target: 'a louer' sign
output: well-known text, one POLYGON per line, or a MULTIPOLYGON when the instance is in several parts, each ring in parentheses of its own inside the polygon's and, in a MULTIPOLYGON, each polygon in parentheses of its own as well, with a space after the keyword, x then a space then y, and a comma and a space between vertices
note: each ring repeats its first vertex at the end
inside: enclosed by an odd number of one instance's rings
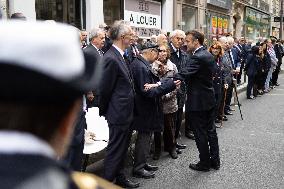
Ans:
POLYGON ((154 34, 158 34, 160 29, 161 29, 161 3, 156 1, 146 0, 125 0, 124 15, 124 20, 129 21, 131 25, 131 26, 135 27, 140 36, 149 37, 154 34))
POLYGON ((148 14, 137 12, 129 11, 125 10, 124 13, 125 20, 129 21, 130 22, 132 26, 138 27, 153 28, 160 28, 161 26, 161 20, 160 16, 156 15, 148 14))

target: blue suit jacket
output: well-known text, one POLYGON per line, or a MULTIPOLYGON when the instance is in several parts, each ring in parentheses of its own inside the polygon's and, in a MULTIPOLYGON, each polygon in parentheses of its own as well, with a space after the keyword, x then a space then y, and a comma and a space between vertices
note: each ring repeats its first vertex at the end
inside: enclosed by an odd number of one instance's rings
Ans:
POLYGON ((99 85, 100 104, 99 102, 100 115, 104 115, 110 125, 119 125, 126 129, 131 124, 133 120, 134 104, 134 99, 135 91, 132 76, 127 64, 119 52, 112 46, 107 52, 104 56, 102 62, 102 74, 101 81, 99 85))

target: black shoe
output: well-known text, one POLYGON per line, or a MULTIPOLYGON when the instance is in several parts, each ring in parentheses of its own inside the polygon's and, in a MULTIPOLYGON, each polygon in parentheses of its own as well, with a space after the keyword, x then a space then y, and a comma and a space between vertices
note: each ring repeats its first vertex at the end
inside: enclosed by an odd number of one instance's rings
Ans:
POLYGON ((143 168, 144 169, 141 169, 137 171, 133 171, 133 176, 137 178, 141 178, 148 179, 156 177, 154 176, 156 175, 152 172, 148 171, 143 168))
POLYGON ((173 158, 171 159, 177 159, 178 157, 176 150, 177 149, 173 149, 170 153, 169 151, 169 155, 173 158))
POLYGON ((233 115, 233 113, 229 111, 225 111, 225 113, 224 111, 225 115, 233 115))
POLYGON ((226 115, 223 116, 223 121, 228 121, 228 119, 226 115))
POLYGON ((195 140, 194 134, 192 133, 185 133, 185 136, 190 139, 195 140))
POLYGON ((218 161, 211 161, 211 163, 210 167, 216 170, 219 170, 220 168, 220 162, 218 161))
POLYGON ((150 171, 157 171, 158 170, 158 166, 155 166, 148 164, 147 163, 144 167, 145 170, 150 171))
POLYGON ((155 152, 152 158, 154 160, 159 160, 160 156, 160 153, 156 152, 155 152))
POLYGON ((215 124, 216 129, 217 128, 221 128, 221 125, 219 125, 215 124))
POLYGON ((247 99, 255 99, 255 97, 251 95, 252 96, 247 97, 247 99))
POLYGON ((140 185, 140 183, 136 183, 127 179, 117 179, 115 183, 117 185, 123 188, 138 188, 140 185))
POLYGON ((177 154, 182 154, 182 150, 177 148, 176 151, 177 154))
POLYGON ((278 83, 276 83, 275 86, 280 86, 280 84, 278 83))
POLYGON ((215 123, 221 123, 221 120, 219 119, 215 119, 215 123))
POLYGON ((229 110, 230 112, 235 111, 235 109, 230 108, 229 110))
POLYGON ((189 168, 197 171, 201 171, 206 172, 210 171, 210 168, 205 166, 201 165, 199 161, 197 164, 191 164, 190 163, 189 168))
POLYGON ((176 148, 181 149, 185 149, 186 147, 186 145, 177 143, 176 146, 176 148))

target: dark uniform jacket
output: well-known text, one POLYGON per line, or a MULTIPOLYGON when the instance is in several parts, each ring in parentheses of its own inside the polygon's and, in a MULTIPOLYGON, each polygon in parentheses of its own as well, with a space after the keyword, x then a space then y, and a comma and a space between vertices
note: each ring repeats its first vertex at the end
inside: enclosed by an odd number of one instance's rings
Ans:
POLYGON ((188 81, 187 85, 188 89, 188 95, 186 103, 188 103, 189 111, 206 111, 212 109, 215 105, 215 96, 213 86, 213 75, 215 68, 215 64, 213 55, 208 52, 206 48, 202 47, 196 51, 194 55, 192 55, 190 59, 185 68, 181 69, 177 75, 177 78, 181 77, 188 81))
POLYGON ((40 155, 13 154, 13 155, 4 154, 0 154, 0 188, 3 189, 65 189, 77 189, 77 187, 71 178, 71 173, 57 162, 50 158, 40 155))
POLYGON ((224 68, 220 59, 222 58, 215 60, 216 65, 215 70, 213 76, 213 86, 215 94, 220 94, 222 90, 223 85, 225 78, 223 72, 224 68))
POLYGON ((122 128, 127 129, 126 126, 131 124, 133 120, 134 106, 134 99, 135 91, 132 76, 127 64, 122 56, 119 51, 112 46, 107 52, 104 56, 102 62, 102 77, 99 87, 100 102, 99 106, 100 116, 104 116, 110 125, 121 125, 122 128))
POLYGON ((154 75, 151 69, 151 65, 141 56, 139 56, 131 63, 131 69, 133 74, 136 92, 135 101, 136 108, 137 114, 134 118, 133 127, 134 130, 147 132, 156 131, 162 131, 163 127, 163 114, 161 100, 161 96, 162 96, 172 91, 176 88, 174 83, 172 79, 168 78, 161 80, 161 85, 157 87, 151 89, 147 91, 144 90, 144 85, 147 83, 152 84, 156 83, 160 81, 158 77, 154 75))
MULTIPOLYGON (((170 42, 169 45, 171 53, 170 59, 176 66, 178 70, 179 71, 184 68, 186 67, 187 62, 189 58, 189 55, 185 52, 180 49, 179 52, 179 56, 178 56, 176 51, 173 48, 172 44, 170 42)), ((178 102, 178 107, 182 109, 185 103, 187 90, 186 85, 183 81, 182 83, 179 90, 178 88, 177 96, 178 102)))

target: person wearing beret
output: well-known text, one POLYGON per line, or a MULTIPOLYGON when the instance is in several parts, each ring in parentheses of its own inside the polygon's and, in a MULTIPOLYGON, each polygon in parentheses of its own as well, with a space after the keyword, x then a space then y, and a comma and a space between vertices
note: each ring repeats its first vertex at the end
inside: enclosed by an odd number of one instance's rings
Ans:
POLYGON ((94 66, 85 64, 78 37, 78 33, 76 29, 70 26, 59 24, 52 24, 41 22, 20 22, 10 21, 8 22, 0 22, 0 85, 1 89, 0 100, 0 188, 11 189, 21 188, 36 189, 49 189, 53 188, 62 189, 69 189, 86 188, 86 184, 90 188, 106 188, 98 183, 103 183, 110 188, 116 188, 112 184, 99 178, 81 173, 73 173, 58 160, 63 157, 70 143, 78 113, 82 108, 82 95, 98 84, 94 66))
POLYGON ((130 45, 132 38, 132 30, 130 26, 123 21, 116 21, 110 29, 109 33, 110 37, 113 41, 113 44, 103 57, 101 67, 101 81, 99 84, 99 97, 100 95, 99 110, 100 116, 104 116, 108 122, 109 130, 109 141, 106 150, 106 156, 104 160, 104 178, 122 187, 133 188, 139 187, 139 183, 133 182, 127 179, 124 173, 124 162, 127 155, 128 146, 129 146, 132 133, 131 125, 133 121, 134 111, 134 101, 135 91, 133 79, 129 66, 124 58, 124 50, 130 45))
POLYGON ((203 45, 204 39, 204 34, 194 30, 186 33, 186 39, 188 50, 192 52, 192 56, 187 63, 186 67, 180 70, 176 77, 177 78, 183 78, 187 83, 189 93, 187 101, 189 108, 189 119, 190 123, 193 127, 196 145, 199 152, 199 162, 195 164, 193 163, 189 165, 189 168, 199 171, 208 171, 212 168, 216 169, 220 169, 220 163, 218 139, 214 123, 215 97, 213 85, 213 74, 216 68, 213 55, 211 55, 203 45))
POLYGON ((150 143, 151 133, 156 132, 161 132, 163 129, 163 114, 161 97, 166 94, 174 90, 178 84, 178 82, 174 82, 171 78, 166 78, 160 81, 159 77, 153 74, 151 67, 152 63, 157 60, 158 56, 158 51, 157 46, 148 46, 146 49, 142 50, 142 55, 137 57, 130 66, 133 74, 134 81, 136 94, 135 98, 136 112, 137 113, 134 117, 133 126, 133 130, 136 130, 138 133, 135 145, 134 157, 133 176, 146 179, 155 177, 153 171, 157 171, 158 167, 147 164, 147 155, 150 150, 150 143), (157 87, 155 87, 145 90, 145 84, 155 84, 159 83, 157 87))

